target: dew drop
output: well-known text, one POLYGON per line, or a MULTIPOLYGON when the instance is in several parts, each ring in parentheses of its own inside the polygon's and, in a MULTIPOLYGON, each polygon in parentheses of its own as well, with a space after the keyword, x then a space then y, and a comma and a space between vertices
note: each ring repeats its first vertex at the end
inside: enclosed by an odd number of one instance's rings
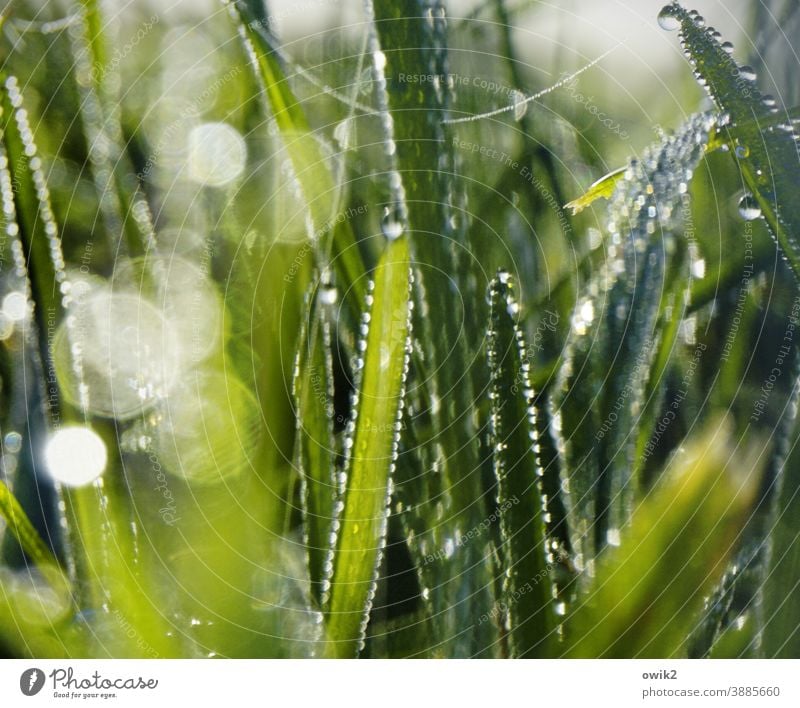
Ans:
POLYGON ((619 528, 612 528, 607 530, 606 534, 606 538, 607 542, 610 546, 618 547, 621 543, 621 536, 619 528))
POLYGON ((761 209, 753 196, 749 194, 745 194, 740 200, 738 204, 738 210, 741 217, 747 221, 751 221, 758 218, 762 215, 761 209))
POLYGON ((17 431, 12 431, 7 433, 4 439, 4 445, 7 452, 15 454, 21 450, 22 444, 22 436, 17 431))
POLYGON ((353 120, 347 117, 336 125, 333 135, 342 150, 346 150, 351 146, 352 126, 353 120))
POLYGON ((70 426, 59 429, 49 440, 45 449, 45 459, 48 471, 54 480, 67 486, 76 487, 84 486, 96 480, 104 472, 107 462, 107 450, 104 442, 93 430, 83 426, 70 426))
POLYGON ((26 318, 28 311, 28 302, 25 293, 18 291, 13 291, 5 296, 2 302, 2 311, 6 318, 13 322, 19 322, 26 318))
POLYGON ((693 277, 697 279, 701 279, 705 276, 706 270, 706 263, 704 259, 698 259, 693 261, 691 265, 691 273, 693 277))
POLYGON ((755 70, 749 66, 741 66, 739 69, 739 77, 747 81, 755 81, 757 77, 755 70))
POLYGON ((680 21, 675 14, 675 9, 673 5, 667 5, 658 13, 658 23, 661 28, 667 31, 672 31, 677 30, 680 26, 680 21))
POLYGON ((403 233, 403 225, 398 217, 397 210, 393 210, 387 207, 384 211, 384 215, 382 220, 381 227, 383 235, 389 240, 393 241, 400 237, 403 233))
POLYGON ((726 41, 721 44, 721 48, 728 54, 732 54, 734 50, 734 46, 730 41, 726 41))
POLYGON ((200 124, 191 130, 188 137, 188 173, 190 178, 197 183, 214 187, 220 187, 231 183, 241 175, 245 167, 247 152, 245 141, 236 129, 226 123, 212 122, 200 124))
POLYGON ((381 50, 376 50, 373 54, 373 62, 375 69, 379 71, 383 71, 385 67, 387 62, 386 56, 381 50))
POLYGON ((321 287, 319 296, 322 303, 326 305, 334 305, 338 299, 338 291, 336 287, 330 284, 326 284, 321 287))
POLYGON ((517 90, 513 90, 511 93, 511 102, 514 108, 514 117, 515 121, 520 121, 526 115, 528 104, 525 100, 525 95, 517 90))

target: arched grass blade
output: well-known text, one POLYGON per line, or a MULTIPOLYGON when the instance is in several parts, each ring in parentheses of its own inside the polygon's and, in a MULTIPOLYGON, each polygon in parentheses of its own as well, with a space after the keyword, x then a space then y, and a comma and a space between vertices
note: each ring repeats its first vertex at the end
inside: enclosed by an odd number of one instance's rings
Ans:
POLYGON ((294 173, 301 186, 317 235, 332 231, 332 261, 340 272, 342 283, 346 283, 347 300, 353 313, 357 313, 365 297, 364 282, 364 266, 356 246, 354 234, 348 220, 336 220, 335 208, 337 187, 311 130, 301 104, 293 94, 277 57, 270 44, 272 40, 266 27, 253 15, 250 5, 242 0, 223 0, 229 7, 270 103, 273 115, 291 160, 294 173))
POLYGON ((7 527, 18 541, 20 545, 32 562, 38 566, 45 574, 48 568, 54 569, 58 568, 58 563, 51 551, 40 536, 17 500, 6 484, 0 480, 0 516, 5 520, 7 527))
POLYGON ((713 29, 706 26, 703 20, 674 2, 663 9, 659 17, 676 20, 680 26, 680 38, 687 57, 693 63, 695 74, 721 113, 720 124, 747 187, 752 193, 752 213, 762 215, 796 277, 800 278, 800 206, 796 197, 800 176, 800 157, 798 153, 798 133, 790 114, 776 124, 774 119, 778 109, 761 95, 756 82, 756 74, 751 68, 737 64, 731 53, 723 47, 713 29))
POLYGON ((639 426, 652 420, 642 414, 647 398, 650 373, 659 348, 662 329, 657 325, 674 292, 689 276, 675 266, 686 244, 675 245, 677 227, 688 206, 687 183, 703 155, 714 119, 707 114, 693 115, 678 131, 647 148, 641 159, 632 159, 617 184, 608 211, 608 229, 611 234, 608 258, 575 308, 563 365, 559 371, 557 388, 552 399, 555 437, 570 486, 570 527, 578 567, 591 573, 593 556, 607 543, 615 543, 621 528, 627 523, 640 484, 636 454, 642 434, 639 426))

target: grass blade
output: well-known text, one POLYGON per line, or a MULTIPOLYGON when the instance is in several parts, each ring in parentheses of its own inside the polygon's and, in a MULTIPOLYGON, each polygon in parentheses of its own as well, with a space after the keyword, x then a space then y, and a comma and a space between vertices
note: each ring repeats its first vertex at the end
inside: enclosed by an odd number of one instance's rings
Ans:
POLYGON ((12 533, 30 559, 43 570, 47 567, 58 568, 58 563, 49 548, 42 539, 28 518, 18 501, 5 483, 0 479, 0 516, 4 519, 12 533))
POLYGON ((429 483, 408 485, 397 491, 407 513, 420 518, 408 526, 422 525, 429 531, 409 542, 421 546, 411 554, 418 558, 432 555, 437 558, 420 569, 421 576, 438 579, 425 583, 422 591, 430 618, 429 635, 438 638, 437 655, 463 657, 493 654, 498 638, 494 623, 476 624, 476 619, 492 611, 490 548, 488 534, 461 544, 462 536, 481 527, 489 516, 485 503, 478 443, 479 430, 472 379, 483 333, 470 328, 469 312, 480 310, 467 266, 459 256, 459 245, 469 252, 466 231, 457 209, 463 184, 456 176, 456 157, 442 123, 450 98, 446 87, 437 91, 432 82, 421 83, 411 90, 400 76, 447 76, 446 13, 442 2, 376 0, 368 5, 374 14, 376 36, 372 49, 386 66, 382 85, 386 111, 393 128, 390 148, 396 155, 397 178, 401 178, 414 266, 414 301, 420 327, 417 333, 422 353, 414 358, 414 377, 424 383, 419 394, 430 422, 418 465, 424 475, 437 478, 429 483), (463 297, 463 315, 458 311, 463 297))
POLYGON ((367 330, 353 419, 346 443, 346 483, 341 514, 337 520, 338 534, 332 557, 333 568, 326 607, 329 656, 353 657, 362 649, 385 538, 393 472, 398 449, 399 428, 405 387, 409 330, 409 265, 408 238, 401 237, 389 243, 374 273, 374 289, 368 300, 369 304, 365 326, 367 330))
POLYGON ((294 387, 297 426, 296 441, 296 465, 302 481, 304 532, 312 588, 317 600, 321 601, 321 587, 325 574, 323 570, 328 548, 337 495, 335 462, 337 453, 333 430, 333 366, 331 350, 331 327, 325 305, 319 301, 320 296, 315 287, 308 294, 308 310, 300 339, 295 368, 294 387))
POLYGON ((564 466, 568 470, 572 504, 571 525, 578 566, 591 569, 592 555, 614 540, 628 520, 639 485, 637 447, 647 432, 640 429, 643 423, 652 423, 651 417, 641 415, 647 399, 649 377, 658 352, 662 329, 657 325, 674 289, 689 276, 675 267, 676 256, 685 250, 671 243, 683 210, 687 176, 702 158, 714 120, 701 113, 687 120, 674 136, 667 136, 646 150, 641 160, 631 160, 618 184, 609 207, 609 229, 612 233, 608 259, 575 307, 573 326, 553 403, 557 439, 564 466))
POLYGON ((797 185, 800 181, 800 161, 797 150, 798 135, 791 115, 785 114, 784 120, 774 125, 774 115, 779 110, 761 94, 756 83, 756 73, 749 67, 740 66, 722 46, 713 29, 706 27, 702 20, 674 2, 663 9, 659 17, 665 21, 672 19, 679 23, 681 40, 688 57, 695 65, 695 74, 723 116, 722 127, 747 187, 753 195, 743 197, 748 208, 742 211, 763 216, 773 236, 786 258, 796 277, 800 278, 800 206, 796 197, 797 185))
MULTIPOLYGON (((117 238, 124 235, 127 252, 132 256, 139 256, 151 249, 155 241, 154 229, 148 205, 140 193, 130 161, 122 143, 122 133, 119 115, 119 99, 109 91, 111 75, 115 72, 108 60, 109 53, 104 28, 104 18, 98 0, 80 0, 76 17, 79 24, 71 34, 76 80, 80 95, 80 113, 86 136, 91 169, 106 230, 114 252, 118 250, 117 238)), ((159 20, 154 14, 150 20, 150 27, 159 20)))
POLYGON ((800 418, 797 413, 800 396, 800 378, 795 378, 791 400, 787 406, 788 434, 784 434, 777 442, 778 467, 775 494, 776 499, 770 532, 770 545, 763 586, 763 611, 762 653, 767 658, 796 658, 800 653, 800 553, 800 418))
MULTIPOLYGON (((277 57, 271 46, 268 30, 253 14, 247 3, 242 0, 224 0, 229 7, 262 82, 276 122, 293 165, 294 172, 302 188, 317 235, 332 230, 333 253, 331 259, 341 274, 342 281, 347 284, 346 295, 352 313, 358 313, 365 296, 363 275, 364 269, 349 220, 337 220, 335 215, 337 188, 333 176, 328 172, 324 158, 311 130, 301 105, 292 93, 277 57)), ((327 264, 319 263, 321 268, 327 264)))
POLYGON ((545 657, 550 653, 557 623, 553 605, 554 587, 551 576, 551 559, 545 534, 544 513, 545 504, 541 489, 541 466, 539 458, 533 392, 529 378, 528 350, 516 320, 518 306, 513 296, 509 274, 500 272, 490 286, 491 316, 487 348, 491 374, 492 434, 495 473, 497 481, 497 503, 500 510, 501 543, 500 554, 504 565, 503 582, 503 601, 508 613, 509 637, 513 657, 545 657))
POLYGON ((628 530, 623 533, 620 548, 608 548, 599 559, 597 573, 592 589, 567 620, 567 656, 588 658, 661 658, 679 655, 701 607, 703 597, 722 573, 736 536, 748 512, 758 484, 758 463, 753 449, 741 451, 723 427, 712 428, 675 458, 659 486, 638 506, 628 530))

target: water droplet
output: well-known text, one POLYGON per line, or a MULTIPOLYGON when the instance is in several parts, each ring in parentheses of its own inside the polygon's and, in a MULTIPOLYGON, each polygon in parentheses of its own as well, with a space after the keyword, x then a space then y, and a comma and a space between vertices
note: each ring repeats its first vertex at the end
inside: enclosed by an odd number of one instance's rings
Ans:
POLYGON ((738 210, 741 217, 746 220, 749 221, 759 218, 762 214, 761 209, 756 200, 751 194, 745 194, 740 200, 738 204, 738 210))
POLYGON ((333 135, 342 150, 347 150, 351 144, 352 126, 353 122, 351 118, 346 118, 338 123, 335 128, 333 135))
POLYGON ((188 137, 188 175, 194 181, 207 186, 219 187, 229 184, 240 176, 244 170, 247 157, 246 144, 239 132, 227 123, 214 122, 200 124, 191 130, 188 137))
POLYGON ((726 41, 721 44, 721 48, 728 54, 732 54, 734 50, 734 46, 730 41, 726 41))
POLYGON ((66 398, 73 404, 86 405, 89 412, 122 420, 131 418, 151 407, 170 390, 175 383, 188 348, 181 341, 174 323, 148 301, 133 292, 112 293, 110 288, 104 287, 94 292, 75 307, 72 314, 56 331, 53 346, 55 371, 66 398), (84 387, 88 387, 89 401, 85 404, 84 387), (76 371, 75 360, 81 361, 81 371, 76 371))
POLYGON ((22 444, 22 436, 17 431, 12 431, 7 433, 4 440, 4 445, 7 452, 16 454, 21 450, 22 444))
POLYGON ((661 28, 667 31, 673 31, 678 29, 681 23, 675 13, 675 7, 672 5, 667 5, 658 13, 658 23, 661 28))
POLYGON ((524 94, 514 89, 511 93, 511 101, 514 108, 514 117, 515 121, 520 121, 526 115, 528 104, 525 100, 526 98, 524 94))
POLYGON ((375 69, 379 71, 383 71, 385 67, 387 62, 386 56, 381 50, 376 50, 373 54, 373 61, 375 69))
POLYGON ((587 323, 591 323, 593 321, 595 312, 594 311, 594 305, 592 300, 586 300, 583 304, 580 309, 580 315, 583 320, 587 323))
POLYGON ((82 426, 69 426, 60 429, 49 440, 45 449, 45 460, 49 474, 56 481, 67 486, 76 487, 87 485, 101 476, 107 465, 107 449, 102 439, 90 428, 82 426))
POLYGON ((757 77, 755 70, 751 67, 746 65, 739 68, 739 77, 747 81, 755 81, 757 77))
POLYGON ((324 284, 320 289, 319 297, 321 302, 326 305, 334 305, 338 299, 338 291, 335 286, 328 284, 324 284))
POLYGON ((24 292, 15 291, 6 295, 2 302, 2 313, 12 322, 20 322, 26 318, 28 311, 28 301, 24 292))
POLYGON ((697 279, 701 279, 705 276, 706 270, 706 263, 704 259, 698 259, 693 261, 691 267, 691 273, 693 277, 697 279))
POLYGON ((385 237, 390 240, 395 240, 401 236, 404 230, 402 222, 398 217, 397 209, 391 209, 387 207, 384 211, 384 214, 381 225, 382 232, 385 237))
POLYGON ((748 157, 750 153, 749 147, 743 144, 738 144, 735 148, 735 153, 737 158, 743 159, 748 157))

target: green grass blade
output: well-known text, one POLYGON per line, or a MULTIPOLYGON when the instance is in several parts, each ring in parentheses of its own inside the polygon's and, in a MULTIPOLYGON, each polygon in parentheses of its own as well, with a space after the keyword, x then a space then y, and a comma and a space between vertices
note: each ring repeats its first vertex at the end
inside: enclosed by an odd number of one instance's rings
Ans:
POLYGON ((14 495, 5 483, 0 479, 0 515, 5 521, 7 526, 29 558, 44 572, 49 568, 58 568, 58 562, 47 545, 38 533, 14 495))
POLYGON ((723 571, 734 542, 749 509, 758 484, 758 463, 754 449, 741 449, 721 425, 711 428, 674 460, 660 483, 636 510, 629 529, 622 534, 620 548, 607 548, 598 561, 597 574, 591 589, 567 620, 566 654, 571 657, 598 658, 661 658, 678 656, 685 649, 686 637, 696 622, 703 598, 723 571))
MULTIPOLYGON (((76 586, 80 601, 85 608, 97 609, 102 617, 119 608, 134 623, 153 626, 152 642, 156 646, 166 635, 162 617, 151 614, 142 606, 137 590, 139 580, 134 538, 137 526, 131 515, 124 483, 117 475, 121 469, 116 431, 110 423, 97 421, 91 426, 103 439, 110 458, 102 484, 70 489, 55 485, 61 505, 61 521, 66 530, 66 566, 69 574, 80 576, 82 582, 76 586)), ((31 130, 22 107, 22 97, 15 79, 10 77, 3 81, 0 99, 2 108, 2 136, 9 178, 13 186, 14 210, 30 283, 38 332, 40 355, 44 366, 52 366, 51 337, 46 336, 67 316, 68 285, 60 235, 50 204, 49 192, 31 130)), ((65 402, 58 385, 53 381, 46 395, 50 415, 46 427, 51 428, 74 422, 86 423, 85 413, 65 402)), ((120 652, 135 652, 128 639, 121 637, 118 646, 120 652)), ((73 363, 82 380, 81 358, 77 357, 73 363)), ((37 455, 33 463, 43 467, 43 459, 37 455)), ((71 337, 79 334, 70 328, 71 337)))
MULTIPOLYGON (((57 324, 63 319, 64 309, 60 287, 64 277, 55 264, 54 259, 63 267, 63 257, 60 253, 60 244, 41 169, 41 159, 37 155, 32 133, 22 109, 22 98, 16 78, 2 76, 1 100, 2 110, 1 123, 4 149, 12 184, 20 237, 28 267, 33 299, 36 304, 35 315, 41 332, 48 332, 46 321, 48 312, 57 324)), ((41 342, 45 349, 44 362, 50 361, 46 352, 46 342, 41 342)))
MULTIPOLYGON (((115 72, 108 60, 109 51, 104 29, 104 18, 98 0, 80 0, 76 18, 80 25, 80 32, 70 32, 73 51, 75 76, 80 96, 80 112, 86 138, 91 170, 99 200, 106 231, 114 252, 119 248, 116 239, 124 235, 126 251, 132 256, 140 256, 152 248, 155 242, 155 234, 149 207, 139 189, 130 161, 122 143, 119 100, 109 89, 111 77, 115 72)), ((150 22, 150 28, 158 18, 153 15, 150 22)))
POLYGON ((791 399, 784 414, 788 420, 788 432, 777 440, 778 465, 776 487, 776 499, 770 531, 769 552, 763 586, 763 609, 762 654, 767 658, 796 658, 800 652, 800 418, 797 413, 800 396, 800 378, 795 378, 791 399))
POLYGON ((388 243, 374 274, 374 289, 370 296, 366 323, 367 331, 353 420, 346 444, 346 483, 341 514, 337 520, 338 534, 332 557, 333 569, 326 606, 328 656, 354 657, 362 648, 385 539, 393 472, 398 449, 399 426, 405 386, 409 329, 409 246, 407 236, 388 243))
POLYGON ((723 132, 740 169, 747 188, 752 192, 752 197, 796 276, 800 279, 800 205, 796 198, 797 186, 800 182, 800 160, 797 153, 797 133, 791 116, 787 114, 782 122, 774 124, 775 107, 764 99, 757 86, 755 73, 750 68, 738 65, 732 55, 725 51, 712 29, 705 26, 676 2, 662 9, 660 17, 673 19, 680 24, 680 37, 688 57, 695 64, 695 74, 723 116, 723 132))
POLYGON ((642 415, 647 399, 650 374, 657 356, 663 328, 657 326, 672 291, 689 277, 676 266, 676 256, 686 249, 671 242, 689 198, 685 196, 687 176, 702 159, 714 119, 700 113, 687 120, 674 136, 667 136, 646 150, 641 160, 631 160, 619 182, 609 207, 609 227, 612 232, 609 259, 589 286, 587 294, 578 301, 553 403, 559 449, 569 478, 572 505, 571 528, 579 568, 589 568, 593 554, 615 538, 628 520, 639 488, 637 447, 648 432, 641 427, 653 419, 642 415))
POLYGON ((483 526, 490 515, 484 499, 478 443, 479 425, 472 379, 484 332, 471 328, 469 312, 481 310, 463 253, 470 250, 458 207, 463 182, 458 179, 452 141, 442 126, 450 98, 446 84, 438 91, 430 81, 414 85, 401 81, 400 76, 447 76, 446 12, 442 2, 426 3, 415 0, 379 0, 368 4, 374 14, 376 36, 371 50, 386 64, 379 87, 393 130, 389 150, 394 151, 398 179, 402 182, 414 268, 414 300, 420 355, 414 357, 414 379, 423 382, 419 396, 430 423, 417 465, 435 481, 405 485, 396 492, 408 514, 419 517, 408 525, 425 527, 428 532, 409 541, 416 546, 413 557, 435 556, 419 570, 427 579, 422 589, 431 622, 430 635, 438 639, 436 655, 464 657, 494 653, 498 637, 494 623, 476 624, 476 619, 492 610, 489 533, 461 544, 462 536, 483 526))
POLYGON ((321 601, 321 584, 328 574, 323 571, 329 546, 335 503, 337 498, 335 461, 337 453, 333 430, 333 366, 331 350, 331 326, 325 306, 315 285, 307 295, 308 305, 296 360, 294 382, 297 428, 295 443, 296 447, 296 466, 301 477, 304 521, 304 532, 312 589, 317 600, 321 601))
POLYGON ((539 458, 533 395, 529 377, 528 350, 516 319, 518 310, 509 275, 501 272, 490 285, 490 326, 487 346, 491 383, 491 424, 495 474, 497 481, 497 502, 500 513, 501 542, 500 553, 503 564, 503 601, 508 615, 509 641, 513 657, 543 657, 549 654, 555 635, 557 620, 553 605, 554 591, 551 560, 545 533, 544 513, 545 503, 541 489, 542 472, 539 458))
POLYGON ((360 257, 353 232, 348 220, 336 220, 337 185, 326 167, 325 160, 310 128, 302 107, 292 92, 280 63, 270 44, 271 40, 267 29, 253 14, 248 4, 242 0, 225 0, 254 63, 272 109, 273 114, 293 165, 294 172, 302 188, 317 234, 324 234, 331 229, 333 249, 332 261, 341 274, 352 313, 358 312, 365 295, 364 284, 364 265, 360 257))

